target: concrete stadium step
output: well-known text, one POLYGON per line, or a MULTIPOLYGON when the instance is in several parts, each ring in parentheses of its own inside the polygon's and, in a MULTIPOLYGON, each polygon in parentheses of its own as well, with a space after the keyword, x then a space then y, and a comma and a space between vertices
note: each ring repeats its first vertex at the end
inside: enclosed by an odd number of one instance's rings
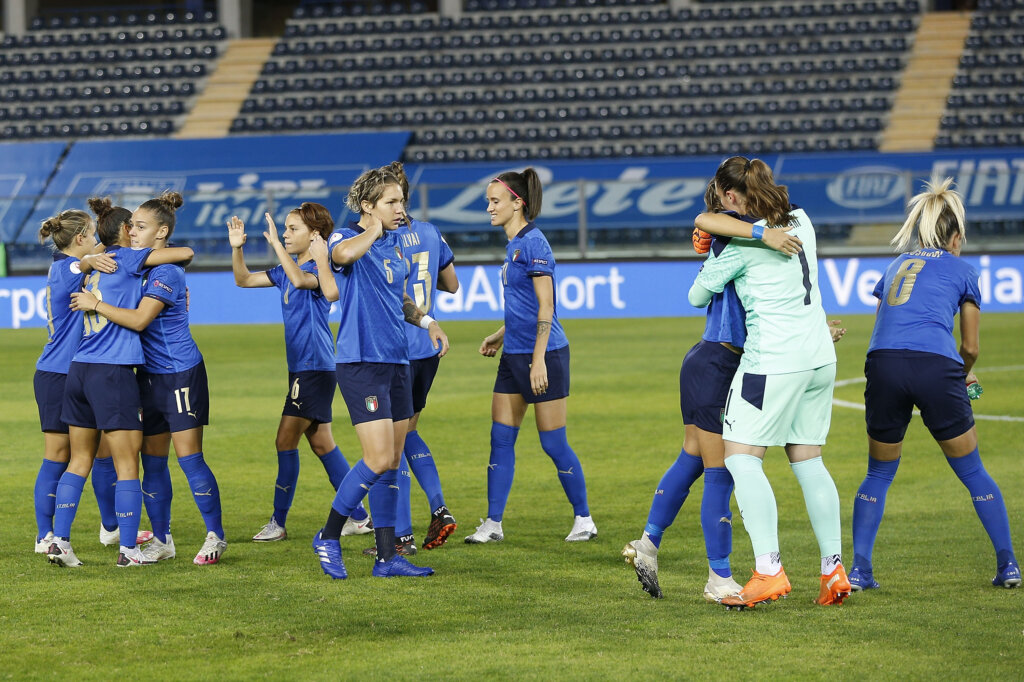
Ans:
POLYGON ((277 41, 273 38, 239 39, 229 41, 226 51, 217 64, 216 69, 207 80, 206 86, 176 137, 188 138, 222 137, 228 135, 232 121, 238 114, 253 85, 258 78, 277 41))
POLYGON ((931 12, 923 15, 915 37, 913 48, 891 111, 880 145, 880 151, 932 151, 940 122, 970 27, 971 12, 931 12))

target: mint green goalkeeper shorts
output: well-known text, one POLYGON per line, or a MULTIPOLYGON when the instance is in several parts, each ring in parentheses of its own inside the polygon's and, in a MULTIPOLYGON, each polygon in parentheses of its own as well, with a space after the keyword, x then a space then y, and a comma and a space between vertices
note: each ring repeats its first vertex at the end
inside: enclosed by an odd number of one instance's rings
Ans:
POLYGON ((738 371, 734 377, 727 396, 723 419, 723 439, 752 446, 823 445, 826 441, 830 423, 836 364, 832 363, 815 369, 783 374, 752 374, 738 371))

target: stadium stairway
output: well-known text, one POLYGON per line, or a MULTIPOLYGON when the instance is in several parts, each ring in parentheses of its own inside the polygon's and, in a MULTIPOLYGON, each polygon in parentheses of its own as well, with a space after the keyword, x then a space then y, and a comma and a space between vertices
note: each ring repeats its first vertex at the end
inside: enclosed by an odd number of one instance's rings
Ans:
POLYGON ((931 151, 934 147, 934 140, 939 131, 940 123, 970 28, 971 14, 967 12, 930 12, 923 15, 908 63, 905 69, 880 146, 880 151, 931 151))
POLYGON ((237 39, 229 41, 226 51, 208 81, 206 86, 176 137, 181 138, 227 137, 232 122, 238 115, 242 105, 260 74, 277 41, 274 37, 253 39, 237 39))

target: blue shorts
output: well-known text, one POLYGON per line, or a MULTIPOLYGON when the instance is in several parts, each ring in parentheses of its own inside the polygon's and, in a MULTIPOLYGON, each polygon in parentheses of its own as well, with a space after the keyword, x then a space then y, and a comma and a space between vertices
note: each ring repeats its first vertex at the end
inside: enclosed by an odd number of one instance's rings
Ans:
POLYGON ((289 391, 285 401, 282 416, 292 416, 311 421, 315 424, 332 423, 332 404, 336 387, 336 377, 333 371, 311 370, 312 371, 289 372, 289 391))
POLYGON ((68 426, 61 418, 67 376, 66 374, 37 370, 34 375, 33 383, 41 427, 41 431, 68 434, 68 426))
POLYGON ((516 354, 503 353, 500 359, 493 393, 506 394, 520 394, 528 404, 551 401, 567 397, 569 393, 570 383, 570 354, 568 345, 558 349, 545 352, 545 360, 548 377, 548 390, 540 395, 534 395, 530 381, 530 373, 532 362, 532 353, 516 354))
POLYGON ((141 404, 138 386, 132 366, 91 363, 72 362, 67 378, 66 387, 60 419, 67 424, 78 427, 103 430, 142 430, 141 404))
POLYGON ((435 355, 424 359, 411 360, 410 364, 412 380, 412 401, 414 414, 421 412, 425 408, 427 397, 439 366, 440 357, 435 355))
POLYGON ((140 369, 137 374, 142 404, 143 430, 145 437, 170 432, 175 433, 204 426, 209 423, 209 393, 205 363, 201 361, 197 365, 185 371, 167 374, 151 374, 140 369))
POLYGON ((905 350, 876 350, 868 354, 865 364, 865 399, 867 432, 872 439, 884 443, 897 443, 903 440, 915 405, 920 409, 922 420, 936 440, 943 441, 960 436, 974 426, 973 414, 966 390, 966 376, 963 365, 950 358, 933 353, 905 350))
POLYGON ((366 422, 387 419, 398 422, 409 418, 413 415, 411 384, 411 374, 409 365, 385 363, 338 363, 336 370, 338 384, 347 407, 353 425, 366 422))
POLYGON ((722 418, 730 385, 738 367, 742 356, 719 343, 701 340, 687 352, 681 367, 679 380, 680 388, 680 408, 684 424, 692 424, 705 431, 719 434, 723 432, 722 418))

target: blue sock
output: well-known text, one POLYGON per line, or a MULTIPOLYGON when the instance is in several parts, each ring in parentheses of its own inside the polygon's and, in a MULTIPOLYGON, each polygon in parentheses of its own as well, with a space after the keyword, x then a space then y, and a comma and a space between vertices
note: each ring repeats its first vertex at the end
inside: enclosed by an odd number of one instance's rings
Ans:
POLYGON ((1002 568, 1009 560, 1015 560, 1012 544, 1007 511, 1000 489, 985 469, 981 461, 977 446, 969 455, 957 458, 947 458, 947 462, 970 493, 977 514, 990 538, 997 555, 997 564, 1002 568))
POLYGON ((587 498, 587 492, 585 480, 580 461, 567 442, 566 426, 555 430, 540 432, 539 435, 542 448, 555 464, 559 479, 565 493, 573 508, 574 516, 590 516, 587 498))
POLYGON ((118 480, 115 485, 115 507, 120 529, 120 546, 130 548, 135 547, 140 522, 143 503, 143 499, 141 484, 138 479, 118 480))
POLYGON ((300 466, 298 450, 277 451, 278 461, 278 474, 275 482, 274 499, 274 512, 273 516, 279 526, 284 527, 286 523, 286 519, 294 497, 300 466))
POLYGON ((396 516, 399 490, 398 485, 398 470, 388 470, 382 473, 370 489, 369 494, 370 511, 373 517, 375 528, 394 528, 396 524, 396 516))
POLYGON ((490 438, 491 446, 487 478, 488 502, 488 518, 500 522, 511 490, 515 467, 515 452, 514 448, 519 428, 492 422, 491 434, 490 438))
POLYGON ((218 485, 215 477, 204 459, 203 453, 199 452, 185 457, 179 458, 178 462, 187 480, 208 532, 214 532, 220 540, 225 538, 222 522, 221 505, 218 485))
MULTIPOLYGON (((332 451, 322 456, 318 456, 327 473, 332 486, 336 491, 344 478, 350 470, 350 466, 338 447, 336 446, 332 451)), ((362 503, 359 503, 349 516, 353 519, 359 521, 366 519, 368 515, 362 503)))
POLYGON ((70 530, 79 505, 86 480, 84 477, 65 471, 59 479, 56 491, 54 519, 54 535, 59 538, 70 537, 70 530))
POLYGON ((380 476, 369 469, 362 459, 352 467, 339 486, 332 504, 332 509, 343 516, 348 517, 352 515, 354 509, 364 498, 380 476))
POLYGON ((166 542, 166 535, 170 533, 171 507, 173 491, 167 456, 155 456, 143 454, 141 458, 143 472, 142 487, 143 499, 155 538, 161 542, 166 542))
POLYGON ((413 430, 407 434, 404 447, 410 469, 427 496, 431 512, 445 504, 442 488, 435 461, 430 450, 417 431, 413 430))
MULTIPOLYGON (((328 476, 331 486, 336 490, 351 468, 339 449, 336 445, 333 450, 323 455, 318 456, 328 476)), ((282 453, 279 452, 279 460, 282 453)))
MULTIPOLYGON (((411 475, 406 457, 403 453, 396 478, 398 489, 396 497, 396 509, 395 532, 396 536, 400 537, 412 534, 411 505, 411 490, 412 486, 411 475)), ((371 489, 371 497, 373 493, 371 489)))
POLYGON ((53 531, 54 516, 58 481, 67 468, 68 463, 49 460, 44 458, 36 478, 34 489, 34 506, 37 525, 37 541, 53 531))
POLYGON ((666 471, 659 483, 652 500, 645 531, 655 546, 659 547, 664 531, 673 523, 693 484, 701 475, 704 469, 701 457, 690 454, 682 449, 676 460, 666 471))
POLYGON ((884 512, 886 496, 899 467, 900 459, 888 462, 880 461, 869 457, 866 477, 859 488, 854 500, 852 526, 853 530, 854 566, 869 573, 873 570, 872 565, 873 547, 884 512))
POLYGON ((112 531, 119 527, 118 520, 115 511, 115 488, 117 477, 112 457, 95 458, 91 474, 92 483, 98 506, 103 527, 108 531, 112 531))
POLYGON ((731 577, 730 557, 732 546, 732 533, 730 501, 734 487, 733 478, 726 467, 709 467, 704 470, 704 487, 701 505, 701 521, 709 567, 720 577, 731 577))

